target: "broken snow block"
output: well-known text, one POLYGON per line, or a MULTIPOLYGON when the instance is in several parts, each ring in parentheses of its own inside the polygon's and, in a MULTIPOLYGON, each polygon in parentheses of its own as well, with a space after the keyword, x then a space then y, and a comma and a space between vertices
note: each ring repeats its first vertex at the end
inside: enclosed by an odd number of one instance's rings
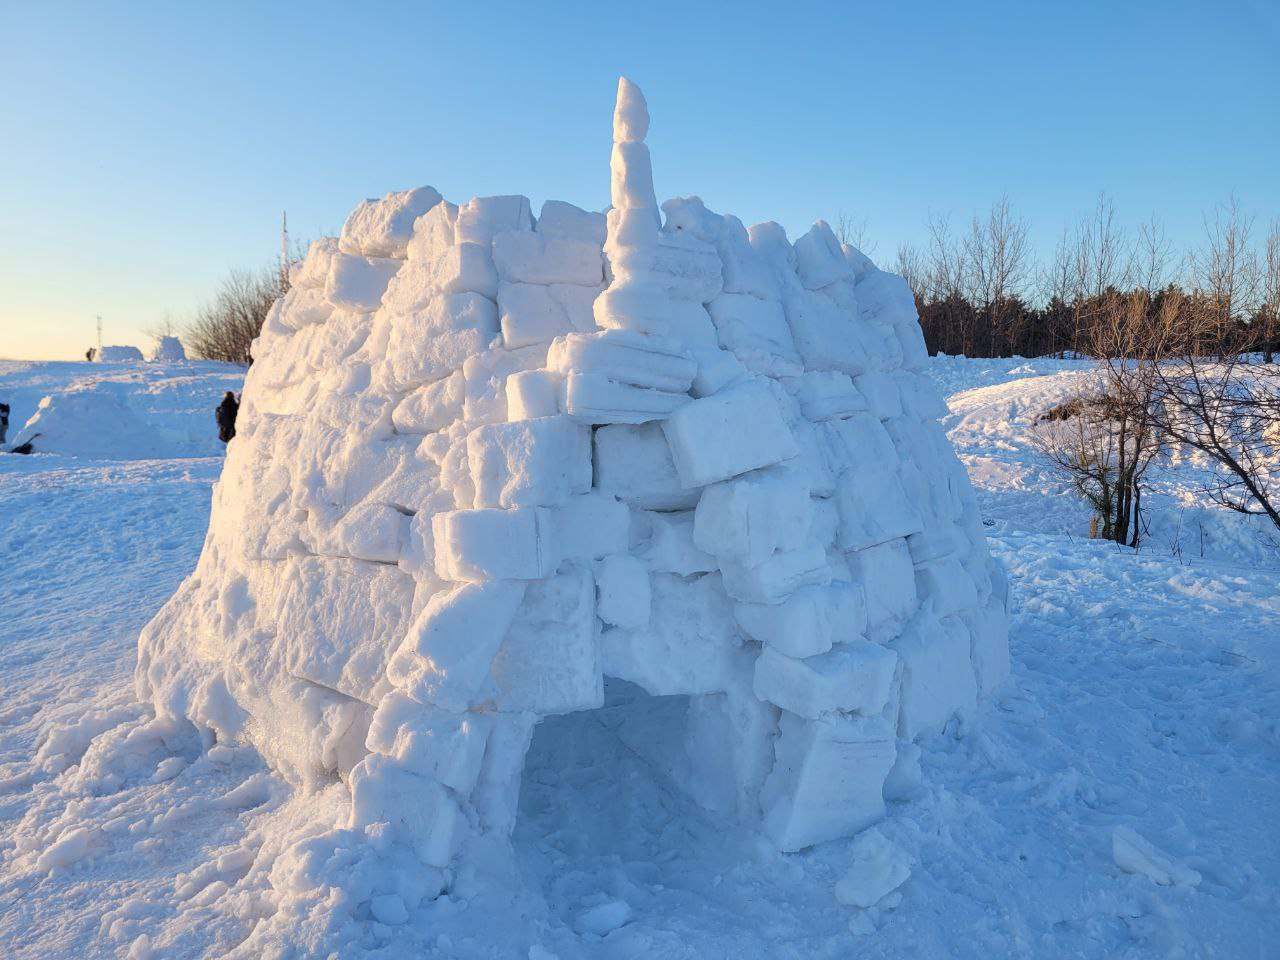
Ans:
POLYGON ((975 583, 957 557, 953 556, 942 561, 916 570, 917 593, 923 603, 929 603, 935 616, 942 617, 964 610, 974 610, 980 605, 975 583))
POLYGON ((601 247, 589 242, 556 237, 537 232, 517 231, 497 234, 493 242, 493 259, 499 275, 504 282, 547 285, 563 283, 597 288, 604 280, 601 247))
POLYGON ((393 683, 417 701, 460 712, 483 700, 489 693, 489 668, 509 628, 524 595, 526 584, 522 581, 486 581, 463 584, 450 591, 434 594, 409 628, 403 644, 388 664, 388 674, 393 683))
POLYGON ((544 508, 517 508, 508 510, 492 509, 459 510, 437 513, 432 519, 436 574, 443 579, 457 581, 492 580, 535 580, 551 575, 558 565, 559 559, 551 511, 544 508))
POLYGON ((378 308, 388 284, 402 264, 401 260, 334 254, 325 288, 325 298, 337 308, 357 313, 370 312, 378 308))
POLYGON ((970 653, 970 635, 962 621, 954 617, 940 619, 922 611, 908 623, 902 634, 892 645, 902 662, 900 705, 898 717, 898 732, 904 739, 913 740, 923 735, 939 733, 953 716, 970 717, 976 708, 977 689, 970 653))
POLYGON ((833 644, 846 644, 862 639, 867 622, 866 602, 861 585, 843 581, 836 581, 824 586, 803 586, 779 604, 739 603, 735 606, 735 616, 740 626, 754 639, 790 657, 801 658, 816 656, 830 650, 833 644))
POLYGON ((556 339, 549 348, 547 360, 548 368, 564 373, 595 374, 623 384, 682 394, 688 391, 697 372, 697 363, 675 340, 643 335, 623 330, 608 330, 593 334, 573 333, 556 339))
POLYGON ((344 224, 338 246, 343 253, 371 257, 404 258, 414 230, 415 221, 441 202, 441 195, 431 187, 424 186, 412 190, 387 193, 383 198, 363 200, 351 213, 344 224))
POLYGON ((389 756, 409 772, 434 779, 464 796, 469 795, 478 779, 491 724, 488 715, 472 713, 455 713, 420 704, 399 692, 391 692, 380 702, 370 725, 366 743, 370 750, 389 756))
POLYGON ((467 436, 467 451, 471 477, 475 485, 475 505, 479 507, 555 506, 565 503, 571 495, 590 489, 592 480, 590 437, 588 430, 567 417, 557 416, 507 423, 486 424, 477 428, 467 436))
POLYGON ((621 554, 606 557, 596 564, 597 614, 606 624, 628 628, 638 628, 647 625, 650 614, 651 594, 648 568, 641 559, 621 554))
POLYGON ((748 566, 761 565, 775 550, 795 550, 803 544, 809 531, 813 512, 808 485, 797 472, 780 469, 765 469, 706 487, 702 492, 695 512, 694 541, 700 549, 723 559, 748 566))
POLYGON ((569 416, 580 422, 588 424, 637 424, 665 419, 672 412, 690 399, 687 395, 672 393, 615 382, 599 375, 572 373, 565 378, 563 385, 563 398, 559 404, 569 416))
POLYGON ((897 660, 893 652, 876 644, 858 640, 832 649, 825 653, 803 659, 795 659, 766 646, 756 662, 753 688, 756 696, 796 715, 812 719, 833 711, 850 712, 872 715, 879 713, 889 701, 897 660))
POLYGON ((685 487, 702 486, 792 458, 798 453, 798 446, 785 421, 777 399, 765 381, 757 378, 727 388, 712 396, 691 401, 678 409, 662 424, 680 480, 685 487))
POLYGON ((831 570, 827 562, 826 553, 822 546, 812 541, 806 541, 799 549, 775 552, 763 563, 753 567, 722 560, 721 565, 725 588, 734 599, 748 603, 780 603, 801 587, 813 584, 825 584, 831 582, 831 570))
POLYGON ((411 261, 423 262, 433 260, 456 242, 456 224, 459 207, 455 204, 442 200, 414 221, 412 236, 406 245, 406 258, 411 261))
POLYGON ((808 232, 797 239, 794 244, 797 272, 804 287, 810 290, 816 290, 852 276, 852 271, 842 252, 840 243, 825 221, 817 220, 808 232))
POLYGON ((442 868, 448 866, 466 829, 466 819, 457 803, 439 782, 411 772, 389 757, 370 753, 352 772, 350 779, 352 801, 350 827, 358 830, 380 823, 388 823, 399 841, 412 849, 423 863, 442 868))
POLYGON ((897 539, 846 554, 853 581, 862 585, 867 605, 867 637, 873 641, 882 642, 896 636, 902 626, 916 611, 918 604, 913 565, 905 540, 897 539))
POLYGON ((598 490, 593 490, 587 493, 573 496, 561 506, 554 509, 554 522, 560 555, 563 560, 597 560, 611 554, 626 553, 629 541, 630 510, 614 496, 598 490))
POLYGON ((651 579, 651 612, 648 625, 635 629, 613 628, 602 633, 601 641, 604 674, 635 683, 654 696, 713 693, 728 690, 735 680, 735 663, 746 654, 733 628, 731 604, 715 573, 690 580, 671 574, 654 574, 651 579))
POLYGON ((620 424, 603 426, 594 431, 594 455, 597 487, 636 507, 655 510, 671 510, 693 508, 698 501, 699 490, 682 487, 662 426, 655 424, 629 425, 620 424))
POLYGON ((573 568, 545 580, 531 583, 491 667, 497 709, 504 712, 529 711, 547 715, 599 708, 604 700, 594 599, 594 581, 588 568, 573 568))
POLYGON ((337 558, 298 557, 288 561, 282 573, 283 588, 278 601, 277 635, 286 639, 286 666, 292 675, 320 684, 367 703, 376 704, 386 686, 383 679, 387 658, 397 638, 403 634, 414 591, 414 581, 393 565, 337 558))
POLYGON ((781 734, 775 745, 775 765, 761 792, 764 831, 782 851, 793 852, 823 841, 851 836, 884 816, 883 783, 893 765, 896 753, 894 732, 890 723, 882 717, 842 717, 834 715, 812 722, 784 712, 780 724, 781 734))
POLYGON ((637 515, 637 540, 640 546, 638 553, 652 572, 675 573, 684 576, 717 571, 720 566, 714 557, 698 548, 694 541, 694 513, 689 511, 669 512, 645 511, 637 515))

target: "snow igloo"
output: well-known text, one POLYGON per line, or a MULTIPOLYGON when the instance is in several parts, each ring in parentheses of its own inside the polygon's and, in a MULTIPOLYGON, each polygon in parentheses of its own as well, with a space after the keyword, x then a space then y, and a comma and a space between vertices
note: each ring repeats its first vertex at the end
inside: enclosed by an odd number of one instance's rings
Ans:
POLYGON ((946 407, 924 372, 927 356, 909 288, 818 223, 793 243, 776 222, 749 227, 692 197, 656 203, 646 136, 650 117, 639 89, 622 79, 614 112, 610 208, 603 214, 548 200, 535 218, 524 196, 480 197, 456 206, 428 186, 360 203, 338 237, 314 242, 259 336, 198 568, 141 635, 138 687, 162 715, 188 718, 211 738, 252 743, 276 769, 305 789, 341 780, 350 787, 350 829, 387 831, 445 881, 476 842, 510 843, 525 752, 541 718, 602 707, 605 677, 626 681, 655 696, 683 695, 681 784, 704 807, 760 831, 785 852, 855 833, 883 816, 886 778, 919 762, 912 741, 958 723, 960 730, 1007 674, 1007 595, 1004 575, 989 555, 969 481, 938 422, 946 407))

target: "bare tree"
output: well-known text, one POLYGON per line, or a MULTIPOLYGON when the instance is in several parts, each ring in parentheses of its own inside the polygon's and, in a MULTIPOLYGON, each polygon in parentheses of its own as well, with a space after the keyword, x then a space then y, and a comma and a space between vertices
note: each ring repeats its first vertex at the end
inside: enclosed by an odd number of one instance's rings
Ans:
MULTIPOLYGON (((1228 202, 1215 208, 1213 218, 1205 217, 1205 246, 1191 257, 1192 281, 1196 290, 1205 300, 1206 335, 1212 337, 1210 345, 1221 344, 1228 340, 1231 327, 1254 309, 1260 286, 1260 274, 1257 255, 1250 245, 1252 218, 1243 213, 1236 198, 1232 197, 1228 202)), ((1225 356, 1225 351, 1219 346, 1217 352, 1225 356)))
POLYGON ((1262 266, 1259 298, 1261 302, 1255 314, 1254 323, 1257 333, 1258 347, 1262 350, 1264 362, 1269 364, 1275 362, 1276 353, 1280 346, 1280 218, 1272 221, 1265 244, 1262 266))
POLYGON ((859 220, 842 211, 838 216, 835 231, 837 238, 841 244, 851 246, 868 255, 874 250, 874 244, 869 242, 868 233, 868 223, 865 217, 859 220))
POLYGON ((184 338, 193 353, 201 358, 248 365, 252 362, 250 346, 258 335, 269 311, 276 300, 287 292, 287 277, 274 266, 255 272, 232 270, 222 283, 212 302, 201 308, 184 330, 184 338))

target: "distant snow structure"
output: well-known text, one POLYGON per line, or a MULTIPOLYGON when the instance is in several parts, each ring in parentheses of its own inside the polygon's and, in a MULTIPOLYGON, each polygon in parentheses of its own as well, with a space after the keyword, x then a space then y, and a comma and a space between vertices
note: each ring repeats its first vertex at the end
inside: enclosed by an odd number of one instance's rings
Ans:
POLYGON ((153 362, 178 362, 185 361, 187 357, 182 343, 176 336, 162 335, 155 338, 150 354, 149 360, 153 362))
POLYGON ((94 361, 104 363, 116 363, 140 361, 144 359, 141 351, 136 347, 128 345, 106 345, 95 351, 94 361))
POLYGON ((937 421, 946 407, 923 372, 927 356, 908 285, 840 242, 821 220, 793 244, 775 222, 750 227, 691 198, 656 204, 647 144, 648 110, 640 90, 623 78, 617 93, 608 216, 548 200, 536 221, 524 196, 481 197, 457 206, 427 188, 361 203, 338 238, 314 242, 258 339, 200 565, 140 637, 139 690, 164 715, 185 716, 221 739, 251 741, 277 769, 306 786, 337 776, 351 786, 350 829, 414 854, 433 881, 415 895, 434 896, 477 845, 508 842, 525 752, 541 717, 601 707, 606 677, 623 679, 656 696, 686 695, 684 786, 704 807, 755 826, 786 852, 857 832, 883 816, 885 784, 906 743, 972 717, 1008 673, 1006 579, 989 555, 970 483, 937 421))

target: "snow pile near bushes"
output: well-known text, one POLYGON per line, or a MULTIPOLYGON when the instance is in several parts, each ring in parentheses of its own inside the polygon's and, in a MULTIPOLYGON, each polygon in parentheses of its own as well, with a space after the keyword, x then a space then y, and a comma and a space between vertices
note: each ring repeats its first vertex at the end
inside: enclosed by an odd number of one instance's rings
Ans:
MULTIPOLYGON (((759 829, 779 850, 792 851, 857 832, 883 816, 885 796, 919 776, 914 739, 969 720, 1007 673, 1007 595, 1003 573, 989 556, 969 482, 936 420, 947 410, 924 372, 926 354, 907 285, 837 239, 821 220, 793 245, 776 223, 746 227, 688 197, 657 206, 645 138, 650 118, 638 89, 620 81, 607 216, 548 200, 536 221, 525 197, 485 197, 457 206, 427 187, 361 203, 337 238, 315 242, 261 332, 200 565, 140 637, 138 688, 163 717, 188 717, 211 739, 252 742, 277 769, 306 789, 348 784, 349 815, 280 851, 271 875, 274 893, 244 951, 303 941, 320 953, 359 935, 365 923, 395 926, 439 897, 511 888, 509 845, 525 752, 541 718, 602 707, 606 676, 688 704, 655 733, 672 747, 677 780, 701 806, 759 829)), ((869 848, 879 879, 841 881, 849 903, 901 882, 902 858, 869 848)))

